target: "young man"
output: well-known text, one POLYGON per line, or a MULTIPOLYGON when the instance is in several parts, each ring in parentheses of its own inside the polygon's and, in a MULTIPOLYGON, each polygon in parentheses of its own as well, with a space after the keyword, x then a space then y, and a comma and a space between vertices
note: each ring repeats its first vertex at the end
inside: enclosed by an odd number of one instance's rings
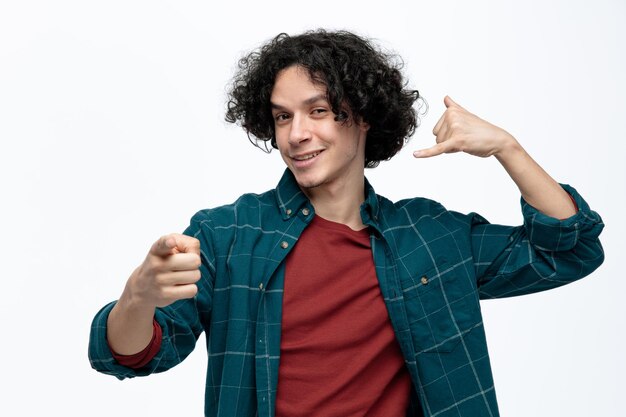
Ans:
POLYGON ((557 287, 588 275, 604 261, 599 238, 603 222, 572 187, 558 184, 538 166, 510 134, 470 113, 447 96, 444 100, 447 109, 434 128, 437 145, 414 154, 419 158, 460 151, 482 157, 495 156, 521 190, 524 225, 516 227, 492 225, 477 214, 464 215, 447 210, 434 201, 418 198, 393 203, 375 193, 364 176, 364 169, 394 156, 418 125, 414 104, 420 94, 408 89, 393 59, 353 33, 317 31, 292 37, 282 34, 242 60, 231 91, 226 120, 240 123, 249 134, 276 147, 288 167, 276 188, 261 195, 246 194, 230 205, 197 212, 184 234, 171 234, 156 241, 144 262, 132 273, 119 300, 100 310, 93 323, 89 354, 94 369, 123 378, 165 371, 187 357, 202 331, 207 332, 206 416, 498 416, 498 411, 478 299, 521 295, 557 287))

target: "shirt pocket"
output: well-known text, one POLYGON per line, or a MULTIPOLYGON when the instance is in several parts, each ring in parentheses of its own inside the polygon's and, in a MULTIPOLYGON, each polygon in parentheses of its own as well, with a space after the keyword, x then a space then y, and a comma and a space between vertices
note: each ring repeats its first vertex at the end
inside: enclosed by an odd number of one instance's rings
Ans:
POLYGON ((480 314, 475 305, 475 286, 471 284, 470 278, 462 267, 454 267, 444 263, 420 272, 414 273, 409 277, 401 280, 409 327, 417 354, 433 352, 452 352, 461 341, 464 336, 481 322, 480 314))

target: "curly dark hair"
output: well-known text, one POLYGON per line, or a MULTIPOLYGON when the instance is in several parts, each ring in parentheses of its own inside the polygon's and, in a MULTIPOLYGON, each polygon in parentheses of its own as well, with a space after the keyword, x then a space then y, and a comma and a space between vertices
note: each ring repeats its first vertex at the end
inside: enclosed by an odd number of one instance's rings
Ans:
POLYGON ((419 125, 418 113, 413 106, 417 99, 422 100, 417 90, 407 89, 401 71, 404 62, 396 55, 388 54, 375 47, 370 41, 347 31, 328 31, 320 29, 293 36, 282 33, 258 49, 241 58, 228 95, 226 121, 240 124, 247 133, 252 143, 259 147, 259 140, 264 142, 266 151, 268 140, 273 148, 277 148, 270 99, 276 77, 281 70, 295 65, 306 68, 313 82, 326 86, 327 99, 337 121, 344 123, 348 121, 351 114, 355 120, 364 121, 370 125, 366 139, 365 166, 372 169, 382 160, 388 160, 402 148, 419 125), (350 114, 341 110, 347 104, 350 114))

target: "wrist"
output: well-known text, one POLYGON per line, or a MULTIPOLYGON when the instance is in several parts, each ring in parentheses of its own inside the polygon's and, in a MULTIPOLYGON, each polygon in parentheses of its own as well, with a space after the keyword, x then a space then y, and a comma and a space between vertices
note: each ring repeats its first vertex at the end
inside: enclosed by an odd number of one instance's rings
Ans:
POLYGON ((146 298, 141 295, 141 291, 138 290, 136 281, 138 272, 136 269, 128 280, 122 293, 117 303, 120 310, 124 310, 128 314, 148 317, 148 316, 152 317, 156 308, 156 304, 149 302, 146 298))
POLYGON ((521 145, 519 143, 513 136, 506 132, 504 132, 505 137, 500 141, 501 144, 498 149, 494 154, 494 155, 501 163, 507 160, 524 154, 525 152, 521 145))

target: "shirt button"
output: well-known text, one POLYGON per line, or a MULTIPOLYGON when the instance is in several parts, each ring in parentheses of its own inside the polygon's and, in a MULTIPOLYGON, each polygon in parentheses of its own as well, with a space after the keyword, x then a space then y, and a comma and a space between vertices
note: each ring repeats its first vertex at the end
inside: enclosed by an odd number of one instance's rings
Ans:
POLYGON ((289 248, 287 247, 289 246, 288 242, 284 241, 282 241, 280 245, 283 249, 289 248))
POLYGON ((286 213, 289 217, 292 213, 292 210, 291 209, 287 209, 286 212, 286 213))
POLYGON ((260 283, 259 285, 259 289, 262 290, 263 290, 264 285, 262 284, 264 283, 260 283))
POLYGON ((422 276, 421 281, 421 282, 423 285, 427 285, 429 281, 427 277, 426 276, 422 276))
POLYGON ((308 216, 310 212, 311 211, 307 208, 303 208, 302 210, 302 214, 306 216, 308 216))

